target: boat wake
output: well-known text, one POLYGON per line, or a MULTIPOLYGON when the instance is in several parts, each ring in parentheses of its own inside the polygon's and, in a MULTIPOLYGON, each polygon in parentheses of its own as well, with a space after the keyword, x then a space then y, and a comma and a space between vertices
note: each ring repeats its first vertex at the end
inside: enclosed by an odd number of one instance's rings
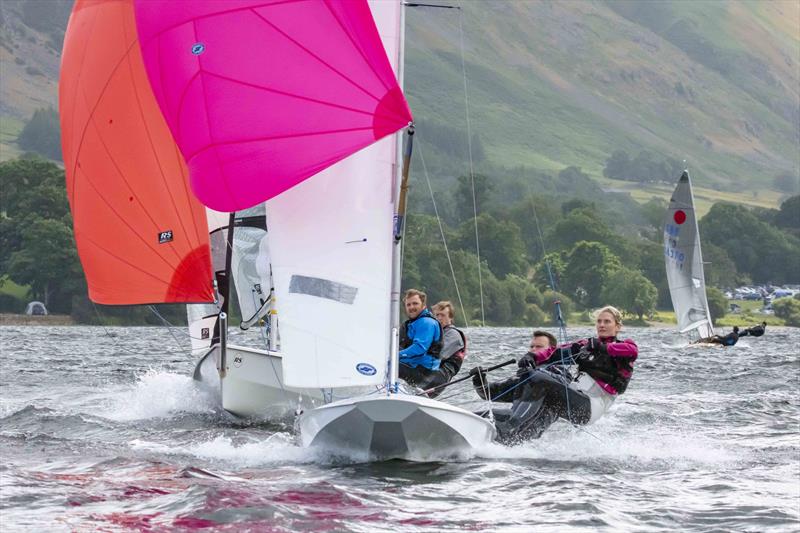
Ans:
POLYGON ((173 445, 141 439, 133 440, 130 444, 133 449, 161 455, 192 457, 215 463, 224 463, 233 469, 260 467, 279 464, 305 464, 314 463, 331 464, 331 458, 313 450, 303 448, 296 444, 294 436, 287 432, 280 432, 259 439, 249 438, 245 441, 229 436, 217 436, 209 440, 189 444, 173 445))
POLYGON ((127 421, 158 418, 169 418, 185 414, 219 414, 220 411, 213 388, 206 384, 198 382, 186 375, 151 369, 139 377, 136 382, 122 389, 115 388, 100 410, 100 415, 115 421, 127 421))
POLYGON ((637 427, 635 432, 625 431, 621 424, 604 424, 600 426, 591 426, 587 429, 570 427, 564 423, 560 422, 539 439, 514 446, 503 446, 495 443, 478 450, 478 456, 488 459, 537 460, 590 463, 596 460, 613 463, 646 465, 650 464, 693 465, 726 464, 742 460, 742 448, 734 450, 721 444, 715 439, 699 437, 694 433, 674 431, 656 427, 647 428, 637 427))

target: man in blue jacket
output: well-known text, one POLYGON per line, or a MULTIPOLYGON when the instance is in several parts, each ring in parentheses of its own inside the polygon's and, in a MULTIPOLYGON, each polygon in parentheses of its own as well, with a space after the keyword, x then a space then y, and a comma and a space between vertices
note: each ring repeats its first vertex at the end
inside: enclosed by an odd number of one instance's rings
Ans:
POLYGON ((404 296, 404 304, 408 318, 400 329, 399 377, 412 385, 426 383, 439 368, 439 355, 441 351, 442 332, 439 323, 425 306, 427 297, 424 292, 414 289, 408 289, 404 296))

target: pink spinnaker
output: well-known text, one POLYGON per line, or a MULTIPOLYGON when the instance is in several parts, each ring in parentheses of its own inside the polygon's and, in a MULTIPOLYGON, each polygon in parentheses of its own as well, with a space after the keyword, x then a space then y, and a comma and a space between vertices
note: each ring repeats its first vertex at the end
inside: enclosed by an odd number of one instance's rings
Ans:
POLYGON ((406 126, 413 119, 385 52, 366 0, 227 0, 195 2, 164 0, 137 0, 135 9, 138 32, 150 84, 175 140, 188 164, 193 192, 206 205, 221 212, 244 209, 275 196, 373 142, 406 126))

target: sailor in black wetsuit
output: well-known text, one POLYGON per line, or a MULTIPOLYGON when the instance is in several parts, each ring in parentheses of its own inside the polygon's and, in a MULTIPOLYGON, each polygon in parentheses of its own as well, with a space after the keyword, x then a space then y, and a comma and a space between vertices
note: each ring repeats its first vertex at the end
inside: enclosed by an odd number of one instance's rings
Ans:
POLYGON ((499 383, 489 383, 482 368, 473 369, 473 383, 479 396, 501 402, 512 402, 511 409, 492 409, 498 434, 497 440, 505 444, 513 444, 529 439, 538 438, 558 417, 580 425, 591 424, 601 417, 612 404, 618 395, 625 391, 632 375, 633 364, 638 355, 638 348, 631 339, 618 340, 617 335, 622 327, 621 312, 608 305, 597 313, 597 337, 527 353, 518 363, 519 369, 516 376, 499 383), (573 361, 577 364, 579 372, 574 380, 568 368, 573 361))
POLYGON ((694 342, 693 344, 703 343, 712 344, 719 344, 725 346, 732 346, 736 344, 740 336, 738 326, 734 326, 733 331, 725 336, 715 335, 711 337, 702 338, 694 342))
POLYGON ((767 324, 765 320, 759 325, 754 326, 746 329, 742 332, 739 333, 739 337, 748 336, 759 337, 764 335, 767 324))

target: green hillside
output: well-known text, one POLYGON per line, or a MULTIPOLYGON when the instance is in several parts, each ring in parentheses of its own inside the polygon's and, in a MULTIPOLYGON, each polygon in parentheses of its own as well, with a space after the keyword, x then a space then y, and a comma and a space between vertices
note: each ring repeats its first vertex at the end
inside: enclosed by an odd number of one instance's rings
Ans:
MULTIPOLYGON (((470 125, 476 169, 493 177, 497 169, 523 167, 552 177, 567 166, 578 166, 605 187, 624 190, 631 187, 602 179, 605 161, 615 149, 634 155, 643 150, 688 163, 697 186, 706 189, 709 206, 719 191, 729 200, 755 206, 774 207, 800 184, 800 5, 795 1, 646 1, 609 0, 604 2, 464 1, 461 10, 407 7, 405 86, 417 123, 420 143, 427 151, 435 188, 447 187, 456 176, 467 172, 465 81, 468 88, 470 125), (779 174, 789 186, 775 185, 779 174), (465 77, 462 70, 462 39, 465 77)), ((14 139, 36 110, 56 105, 59 52, 71 2, 64 0, 6 0, 0 4, 0 161, 15 157, 20 151, 14 139)), ((662 190, 633 187, 632 195, 640 200, 663 195, 662 190)), ((676 176, 655 176, 672 183, 676 176)))
MULTIPOLYGON (((798 158, 800 10, 794 2, 623 2, 463 2, 464 53, 470 106, 471 131, 479 136, 489 163, 557 170, 574 164, 598 179, 609 154, 618 148, 633 153, 644 149, 687 162, 698 185, 723 191, 771 189, 776 175, 788 172, 797 179, 800 162, 798 158)), ((405 85, 417 120, 466 129, 458 10, 415 8, 408 11, 405 85)))

